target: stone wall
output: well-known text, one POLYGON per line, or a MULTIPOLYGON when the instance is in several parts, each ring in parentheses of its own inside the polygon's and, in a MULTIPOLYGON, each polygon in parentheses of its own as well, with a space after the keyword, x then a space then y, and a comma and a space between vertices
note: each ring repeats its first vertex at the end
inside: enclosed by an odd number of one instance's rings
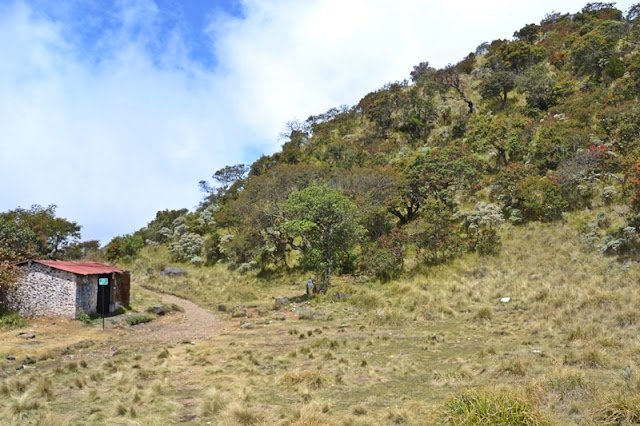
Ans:
POLYGON ((23 275, 11 288, 6 295, 7 304, 10 309, 17 311, 23 316, 45 316, 75 318, 76 312, 76 276, 72 273, 51 268, 34 262, 21 268, 23 275))

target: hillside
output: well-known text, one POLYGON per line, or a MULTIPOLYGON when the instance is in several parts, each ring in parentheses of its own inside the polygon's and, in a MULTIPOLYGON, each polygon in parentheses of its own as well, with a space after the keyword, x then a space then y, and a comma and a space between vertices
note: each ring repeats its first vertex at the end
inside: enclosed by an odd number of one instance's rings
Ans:
MULTIPOLYGON (((101 253, 92 244, 59 250, 65 255, 104 257, 133 271, 133 311, 143 312, 166 293, 187 299, 217 316, 224 328, 203 339, 156 339, 124 325, 103 340, 95 336, 95 323, 82 330, 93 338, 88 350, 65 352, 54 348, 35 362, 37 369, 3 375, 1 408, 15 421, 81 424, 83 420, 129 424, 165 424, 153 414, 161 413, 171 422, 226 424, 640 424, 640 291, 639 239, 640 203, 640 4, 623 13, 608 3, 590 3, 576 14, 551 14, 514 32, 513 40, 486 41, 459 62, 437 70, 426 61, 415 66, 406 80, 389 84, 364 96, 357 105, 341 107, 285 125, 282 149, 249 165, 231 165, 213 173, 213 182, 199 182, 205 196, 197 210, 161 210, 145 228, 113 239, 101 253), (159 274, 168 264, 186 269, 186 277, 169 277, 159 274), (73 366, 72 354, 100 373, 95 376, 73 366), (76 400, 90 401, 79 416, 66 416, 76 400), (304 284, 312 277, 316 294, 307 299, 304 284), (113 394, 98 398, 96 389, 107 387, 113 394), (102 360, 110 345, 119 348, 102 360)), ((30 357, 28 345, 0 346, 4 358, 19 346, 19 356, 30 357)), ((176 325, 185 322, 178 312, 155 321, 176 325)), ((15 210, 0 217, 18 230, 15 210)), ((8 249, 4 259, 11 262, 21 255, 8 249)), ((17 329, 4 329, 8 339, 17 329)))

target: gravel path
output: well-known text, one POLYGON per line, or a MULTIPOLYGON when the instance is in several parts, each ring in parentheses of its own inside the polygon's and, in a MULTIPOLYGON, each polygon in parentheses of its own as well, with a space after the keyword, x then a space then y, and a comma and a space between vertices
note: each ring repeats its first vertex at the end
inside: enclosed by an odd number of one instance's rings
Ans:
POLYGON ((152 322, 135 326, 135 333, 136 337, 168 343, 177 343, 186 340, 208 339, 221 334, 227 330, 230 326, 228 321, 218 317, 212 313, 187 300, 171 295, 158 293, 164 304, 175 304, 182 307, 185 311, 162 316, 152 322), (141 334, 145 334, 144 338, 141 334))

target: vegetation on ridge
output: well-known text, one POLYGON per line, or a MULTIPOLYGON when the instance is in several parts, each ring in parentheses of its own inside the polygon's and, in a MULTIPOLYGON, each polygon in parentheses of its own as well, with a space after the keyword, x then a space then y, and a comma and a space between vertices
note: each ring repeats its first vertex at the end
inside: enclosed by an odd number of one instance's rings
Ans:
MULTIPOLYGON (((214 183, 199 182, 206 195, 197 210, 161 210, 145 228, 111 240, 104 255, 132 270, 134 294, 143 296, 150 289, 187 298, 218 314, 225 331, 209 340, 194 337, 168 345, 144 331, 127 341, 134 328, 116 328, 88 351, 62 355, 19 342, 12 349, 39 368, 2 376, 0 410, 13 422, 76 424, 84 421, 153 424, 160 413, 167 421, 224 424, 637 424, 639 420, 640 367, 638 231, 640 224, 640 26, 640 4, 623 13, 611 3, 588 3, 578 14, 549 14, 538 24, 529 24, 514 33, 514 39, 485 42, 459 62, 437 70, 424 61, 412 69, 409 80, 389 84, 364 96, 358 104, 288 123, 282 150, 248 165, 231 165, 213 173, 214 183), (311 274, 322 291, 309 300, 302 295, 304 283, 311 274), (174 262, 189 272, 182 278, 163 276, 159 272, 174 262), (73 407, 81 411, 77 417, 59 418, 73 407), (77 367, 76 358, 87 362, 92 370, 77 367)), ((183 321, 178 314, 139 327, 169 327, 183 321)), ((15 343, 14 331, 1 337, 15 343)), ((74 333, 92 333, 91 325, 74 333)), ((2 360, 10 353, 1 346, 2 360)))

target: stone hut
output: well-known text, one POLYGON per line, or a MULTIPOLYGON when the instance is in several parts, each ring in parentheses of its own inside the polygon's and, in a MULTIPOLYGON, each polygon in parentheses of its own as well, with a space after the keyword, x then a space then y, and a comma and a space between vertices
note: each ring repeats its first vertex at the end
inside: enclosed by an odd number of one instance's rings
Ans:
POLYGON ((108 314, 129 303, 130 295, 130 273, 121 269, 96 262, 45 260, 30 260, 18 264, 21 270, 21 277, 7 291, 4 297, 7 306, 25 316, 40 316, 74 318, 81 314, 108 314))

